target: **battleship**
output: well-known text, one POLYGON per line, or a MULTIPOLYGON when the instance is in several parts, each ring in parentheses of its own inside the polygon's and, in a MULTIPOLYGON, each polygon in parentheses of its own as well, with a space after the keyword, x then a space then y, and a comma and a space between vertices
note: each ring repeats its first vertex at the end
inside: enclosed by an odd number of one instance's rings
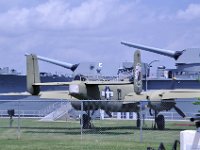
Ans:
MULTIPOLYGON (((9 67, 3 67, 5 68, 0 68, 0 93, 8 93, 21 92, 25 92, 26 90, 26 75, 21 73, 14 69, 9 69, 9 67)), ((71 81, 72 79, 71 77, 63 75, 51 74, 53 73, 40 72, 40 77, 42 82, 64 82, 71 81)), ((52 90, 60 88, 61 89, 66 89, 66 87, 42 87, 44 91, 45 90, 52 90)))
MULTIPOLYGON (((175 51, 159 49, 131 43, 122 42, 124 45, 140 49, 167 56, 176 60, 176 64, 177 68, 175 69, 168 69, 164 66, 159 66, 157 69, 157 76, 152 78, 150 75, 150 68, 151 68, 150 64, 143 63, 143 68, 142 72, 143 76, 143 90, 171 89, 200 89, 200 74, 199 69, 200 67, 198 59, 199 59, 197 53, 199 53, 199 49, 188 49, 181 51, 175 51)), ((102 75, 101 73, 102 67, 102 63, 93 62, 89 62, 73 64, 52 59, 45 57, 40 56, 36 55, 39 60, 54 64, 64 68, 72 71, 76 76, 72 77, 67 76, 63 75, 51 74, 44 72, 40 73, 41 82, 59 82, 72 81, 73 79, 78 80, 127 80, 127 75, 129 80, 133 79, 132 78, 133 63, 123 63, 123 67, 118 70, 118 74, 116 76, 108 77, 102 75)), ((26 75, 19 74, 16 70, 6 67, 4 68, 0 68, 0 93, 17 92, 22 92, 26 91, 26 75)), ((60 88, 63 89, 68 89, 68 87, 57 87, 51 86, 53 87, 42 87, 42 90, 47 90, 47 88, 56 89, 60 88)))
MULTIPOLYGON (((188 71, 184 73, 178 72, 174 72, 174 69, 169 69, 164 66, 158 66, 156 70, 156 72, 154 76, 150 75, 150 68, 147 63, 142 63, 142 73, 143 89, 144 91, 149 90, 169 89, 200 89, 200 74, 197 72, 190 72, 188 71)), ((117 79, 120 80, 133 80, 133 74, 132 76, 133 69, 132 65, 134 64, 131 62, 123 62, 121 67, 118 70, 117 75, 117 79)))
MULTIPOLYGON (((149 74, 150 70, 149 69, 145 70, 145 69, 141 72, 143 72, 143 90, 147 90, 166 89, 179 89, 184 88, 199 89, 200 87, 200 76, 196 74, 191 75, 185 74, 177 74, 167 75, 167 71, 168 72, 172 71, 169 69, 167 69, 163 66, 159 66, 157 69, 157 73, 156 77, 151 77, 149 74)), ((7 66, 6 68, 4 68, 0 69, 0 93, 21 92, 25 92, 26 90, 26 75, 20 73, 13 69, 10 70, 7 66)), ((132 69, 134 69, 130 67, 132 63, 130 61, 129 63, 125 62, 127 63, 122 63, 122 68, 119 68, 118 71, 117 76, 108 77, 98 77, 98 79, 91 76, 89 76, 89 80, 125 80, 127 79, 132 80, 132 69)), ((66 82, 71 81, 74 79, 72 77, 64 75, 52 74, 53 73, 40 72, 41 83, 42 82, 66 82)), ((42 89, 40 90, 52 90, 60 88, 61 89, 68 89, 68 87, 58 87, 51 86, 53 87, 41 87, 42 89)), ((75 77, 76 80, 79 77, 75 77)), ((143 65, 146 66, 145 62, 143 65)))
MULTIPOLYGON (((197 57, 192 63, 187 59, 191 59, 191 57, 187 58, 188 57, 183 55, 185 51, 188 53, 185 49, 182 53, 178 51, 175 52, 167 50, 162 50, 155 48, 144 46, 138 46, 137 44, 136 48, 142 49, 148 49, 149 51, 171 57, 178 61, 176 63, 177 69, 168 69, 164 66, 159 66, 157 69, 156 77, 152 77, 150 74, 151 63, 147 64, 148 63, 142 63, 143 90, 147 90, 170 89, 200 89, 200 72, 198 71, 200 67, 199 63, 197 63, 197 57)), ((133 62, 128 62, 122 63, 122 67, 118 69, 117 75, 109 77, 101 74, 102 67, 102 63, 93 62, 89 62, 73 64, 60 61, 37 55, 38 60, 53 64, 70 70, 77 75, 74 79, 77 80, 83 79, 81 80, 133 80, 133 74, 132 76, 133 68, 133 62)), ((193 56, 193 54, 189 53, 189 54, 193 56)))
POLYGON ((167 70, 165 66, 159 66, 157 70, 157 77, 154 79, 149 78, 149 71, 151 66, 147 63, 144 67, 143 82, 145 82, 143 89, 147 90, 150 89, 200 89, 200 65, 199 61, 200 53, 200 48, 187 48, 183 50, 177 51, 170 50, 151 47, 134 43, 128 42, 121 42, 121 44, 132 48, 150 52, 153 53, 165 56, 175 60, 175 64, 176 68, 174 69, 168 69, 167 70))

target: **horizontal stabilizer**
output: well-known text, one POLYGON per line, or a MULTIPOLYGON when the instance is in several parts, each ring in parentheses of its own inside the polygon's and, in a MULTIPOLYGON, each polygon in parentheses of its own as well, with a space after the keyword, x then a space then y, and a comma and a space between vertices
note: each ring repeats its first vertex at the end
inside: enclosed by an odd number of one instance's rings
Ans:
POLYGON ((45 82, 43 83, 34 83, 33 86, 67 86, 71 84, 73 84, 73 82, 45 82))

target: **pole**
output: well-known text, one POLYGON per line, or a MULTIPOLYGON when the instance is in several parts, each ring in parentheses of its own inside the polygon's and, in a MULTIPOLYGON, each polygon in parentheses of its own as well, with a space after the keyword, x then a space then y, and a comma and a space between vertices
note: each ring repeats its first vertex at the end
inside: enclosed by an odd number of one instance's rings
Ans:
POLYGON ((147 69, 149 69, 149 74, 150 72, 150 67, 152 67, 151 64, 160 60, 154 60, 152 61, 148 64, 145 65, 145 83, 146 83, 145 87, 145 91, 149 90, 148 89, 148 88, 147 85, 148 87, 147 80, 147 69))
POLYGON ((17 139, 20 139, 20 100, 18 100, 18 118, 17 127, 18 125, 17 132, 17 139))
POLYGON ((145 65, 145 91, 147 91, 147 65, 145 65))
POLYGON ((81 101, 81 118, 80 116, 81 122, 81 141, 82 141, 83 127, 83 101, 81 101))
POLYGON ((142 101, 140 101, 140 141, 142 144, 143 140, 143 133, 142 129, 143 125, 142 116, 142 101))

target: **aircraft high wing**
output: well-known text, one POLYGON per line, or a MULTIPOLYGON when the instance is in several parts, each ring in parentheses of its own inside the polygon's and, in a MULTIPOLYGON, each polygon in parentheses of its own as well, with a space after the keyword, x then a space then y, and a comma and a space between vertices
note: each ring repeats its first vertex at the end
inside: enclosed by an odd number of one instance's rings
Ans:
MULTIPOLYGON (((158 113, 161 111, 168 111, 174 108, 180 116, 185 117, 185 115, 176 105, 175 99, 180 98, 195 98, 200 97, 200 90, 187 90, 189 89, 181 90, 159 90, 143 92, 142 90, 141 55, 139 50, 134 53, 134 82, 128 81, 87 81, 75 80, 71 82, 61 82, 41 83, 39 78, 39 74, 38 59, 35 55, 27 55, 27 91, 33 95, 38 95, 42 98, 67 99, 93 100, 95 101, 83 101, 83 108, 87 113, 88 118, 90 118, 90 110, 94 111, 98 109, 103 109, 110 117, 112 112, 137 112, 137 126, 139 126, 140 118, 140 105, 139 107, 140 102, 146 100, 149 111, 151 115, 153 115, 152 111, 154 111, 155 125, 159 129, 163 130, 165 127, 165 123, 164 116, 158 113), (60 91, 40 92, 40 86, 69 86, 69 91, 60 91)), ((81 111, 81 101, 75 100, 71 102, 71 103, 74 108, 81 111)), ((89 127, 90 125, 90 119, 86 119, 89 120, 82 126, 89 127)))

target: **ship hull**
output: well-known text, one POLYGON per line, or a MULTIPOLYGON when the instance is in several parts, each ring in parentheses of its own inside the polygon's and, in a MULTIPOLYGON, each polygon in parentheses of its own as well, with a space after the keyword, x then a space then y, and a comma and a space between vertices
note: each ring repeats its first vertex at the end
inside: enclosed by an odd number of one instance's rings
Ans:
MULTIPOLYGON (((26 76, 24 75, 0 75, 0 93, 18 92, 25 92, 26 90, 26 76)), ((71 81, 71 78, 63 76, 58 76, 52 75, 54 76, 41 76, 41 82, 64 82, 71 81)), ((51 87, 41 87, 41 90, 52 90, 68 89, 68 87, 57 87, 53 86, 51 87)))

